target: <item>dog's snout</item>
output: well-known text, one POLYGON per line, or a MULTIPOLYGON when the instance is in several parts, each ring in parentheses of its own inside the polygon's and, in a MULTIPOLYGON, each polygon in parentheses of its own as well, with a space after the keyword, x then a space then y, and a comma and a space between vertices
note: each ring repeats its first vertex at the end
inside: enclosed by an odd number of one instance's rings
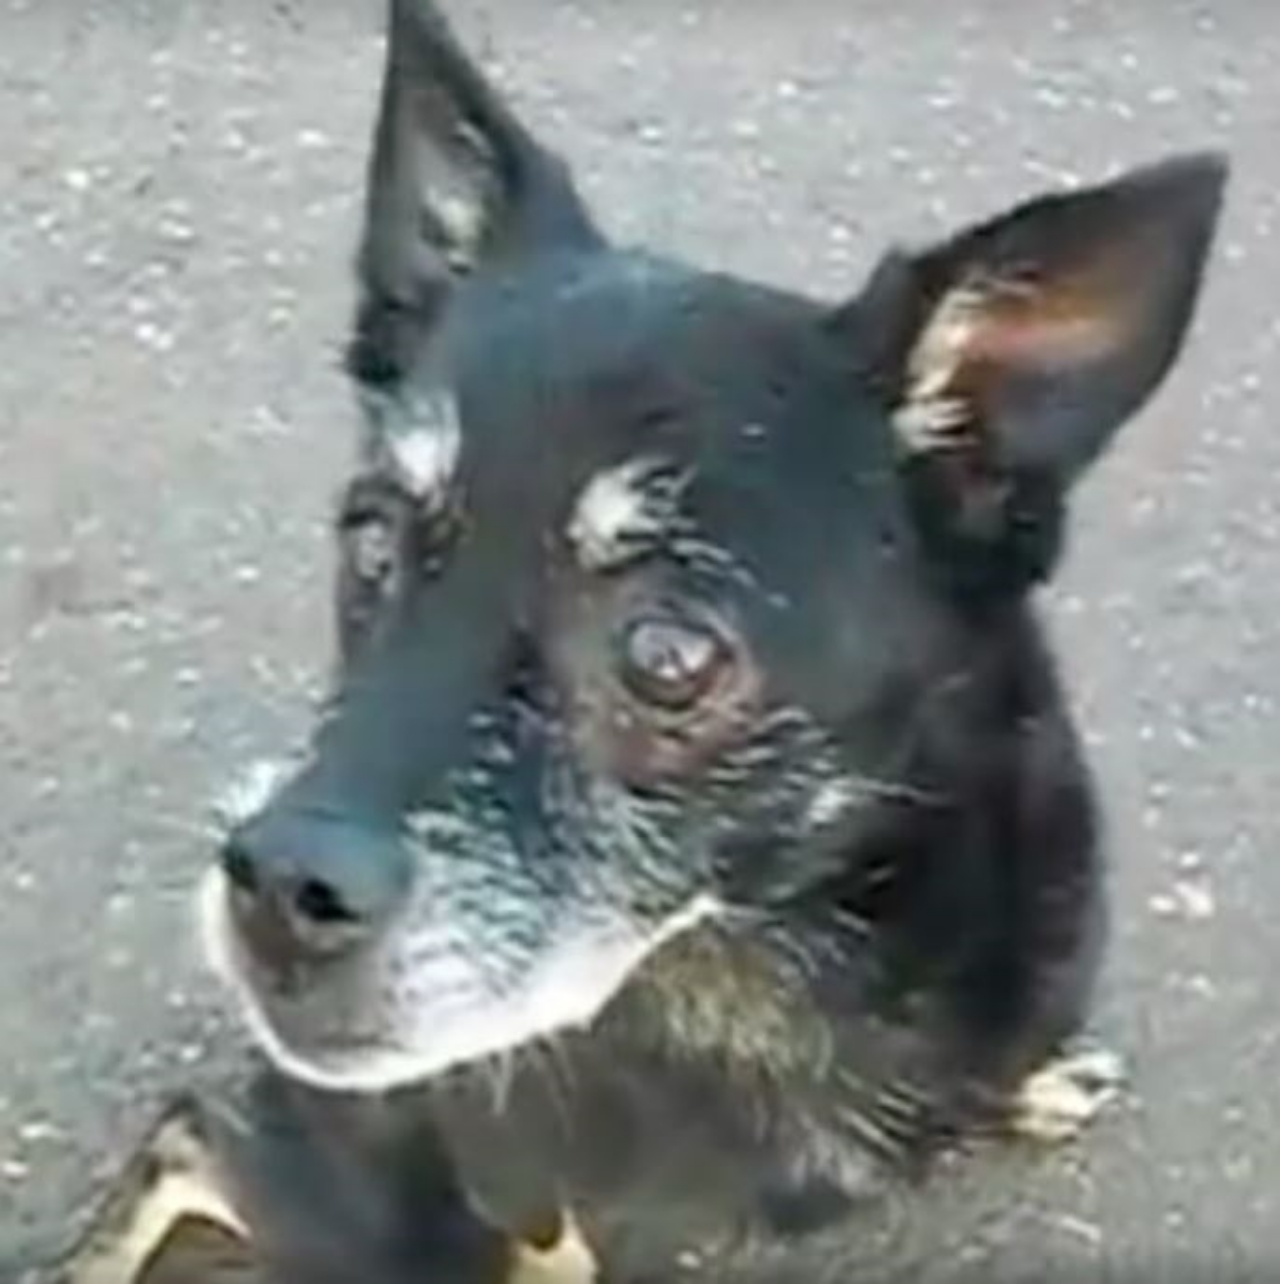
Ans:
POLYGON ((248 945, 269 965, 280 969, 346 952, 377 932, 395 910, 409 884, 408 855, 395 837, 326 816, 306 813, 268 813, 230 833, 220 852, 222 868, 236 894, 237 914, 248 945))

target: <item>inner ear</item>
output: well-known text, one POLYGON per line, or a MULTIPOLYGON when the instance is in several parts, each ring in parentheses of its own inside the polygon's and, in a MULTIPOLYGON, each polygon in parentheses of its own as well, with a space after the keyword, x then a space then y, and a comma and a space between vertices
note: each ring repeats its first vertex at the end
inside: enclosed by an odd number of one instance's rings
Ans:
POLYGON ((895 422, 905 452, 964 451, 995 467, 1046 472, 1067 484, 1101 452, 1116 429, 1154 393, 1176 357, 1191 321, 1221 200, 1226 165, 1216 156, 1180 158, 1092 189, 1040 198, 914 258, 898 259, 896 318, 901 347, 887 373, 895 422))
POLYGON ((1038 264, 1004 265, 997 273, 976 268, 945 288, 908 355, 904 381, 895 410, 895 425, 908 451, 962 448, 967 434, 984 434, 993 453, 1026 460, 1038 452, 1046 454, 1056 443, 1031 436, 1021 441, 1011 435, 1006 411, 1013 396, 1030 393, 1033 381, 1070 380, 1097 369, 1129 342, 1137 321, 1129 312, 1136 304, 1118 287, 1120 265, 1101 262, 1048 279, 1038 264))
POLYGON ((918 527, 948 573, 964 590, 1020 588, 1049 574, 1062 539, 1064 498, 1070 486, 1159 385, 1178 354, 1192 318, 1219 209, 1227 167, 1216 155, 1176 159, 1099 187, 1040 198, 919 255, 891 255, 847 317, 870 379, 892 420, 918 527))
POLYGON ((357 266, 362 295, 348 364, 354 376, 365 385, 385 386, 400 379, 429 335, 458 280, 501 258, 537 251, 559 243, 592 241, 596 234, 562 162, 535 139, 464 50, 431 0, 389 0, 388 41, 381 96, 368 173, 364 227, 357 266))

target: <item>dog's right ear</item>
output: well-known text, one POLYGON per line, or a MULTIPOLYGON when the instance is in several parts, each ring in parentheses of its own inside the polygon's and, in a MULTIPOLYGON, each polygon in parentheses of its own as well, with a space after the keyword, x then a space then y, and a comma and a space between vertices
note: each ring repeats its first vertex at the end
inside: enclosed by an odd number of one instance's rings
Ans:
POLYGON ((348 354, 348 369, 363 386, 382 389, 393 387, 428 336, 459 279, 515 257, 555 245, 592 242, 598 238, 563 163, 535 140, 468 56, 431 0, 389 0, 389 30, 382 92, 367 182, 364 230, 358 261, 360 295, 355 335, 348 354))

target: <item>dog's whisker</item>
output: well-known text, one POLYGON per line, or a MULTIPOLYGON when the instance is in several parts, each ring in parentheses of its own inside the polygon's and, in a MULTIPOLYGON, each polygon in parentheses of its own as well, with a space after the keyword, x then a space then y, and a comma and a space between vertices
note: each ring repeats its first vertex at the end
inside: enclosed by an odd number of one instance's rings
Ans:
POLYGON ((565 1047, 561 1036, 553 1033, 532 1041, 524 1051, 539 1073, 539 1081, 544 1087, 546 1095, 566 1134, 571 1134, 578 1125, 577 1113, 574 1108, 575 1090, 572 1060, 565 1047))
POLYGON ((879 779, 865 775, 858 774, 850 777, 848 783, 851 790, 858 794, 879 800, 911 802, 927 805, 936 805, 946 801, 946 796, 941 792, 890 779, 879 779))
POLYGON ((214 843, 225 834, 225 827, 212 820, 203 820, 161 812, 150 812, 147 818, 148 824, 152 824, 186 838, 196 839, 206 843, 214 843))
POLYGON ((510 1049, 501 1049, 483 1060, 479 1065, 488 1082, 492 1112, 497 1116, 505 1113, 510 1101, 516 1071, 514 1050, 510 1049))

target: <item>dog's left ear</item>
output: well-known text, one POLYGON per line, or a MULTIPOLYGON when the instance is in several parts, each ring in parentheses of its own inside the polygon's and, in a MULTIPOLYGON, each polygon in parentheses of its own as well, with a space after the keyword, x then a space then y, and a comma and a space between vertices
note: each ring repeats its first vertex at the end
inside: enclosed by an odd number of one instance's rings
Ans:
POLYGON ((1046 574, 1056 553, 1062 495, 1122 425, 1157 388, 1179 351, 1193 313, 1228 173, 1223 157, 1207 154, 1173 159, 1095 188, 1040 198, 918 256, 891 255, 846 317, 855 324, 862 353, 870 352, 870 374, 891 413, 919 516, 932 540, 979 577, 1003 572, 1025 580, 1046 574))
POLYGON ((365 387, 385 388, 396 383, 432 331, 460 280, 496 264, 557 245, 596 242, 597 235, 563 162, 532 135, 465 51, 432 0, 388 0, 388 31, 385 70, 368 174, 363 234, 358 257, 359 308, 347 365, 365 387))

